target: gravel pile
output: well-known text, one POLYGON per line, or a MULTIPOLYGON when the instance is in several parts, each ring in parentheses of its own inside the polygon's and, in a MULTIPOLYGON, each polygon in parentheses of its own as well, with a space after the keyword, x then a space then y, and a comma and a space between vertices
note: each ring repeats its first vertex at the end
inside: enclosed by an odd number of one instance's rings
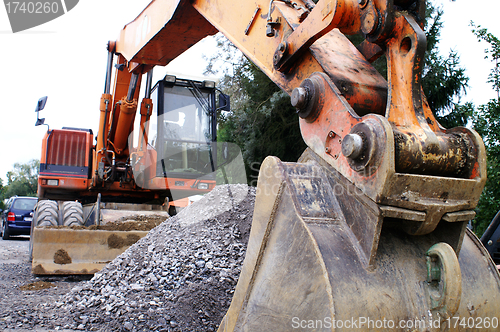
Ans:
MULTIPOLYGON (((155 228, 147 235, 110 263, 90 280, 77 286, 55 303, 59 313, 52 323, 54 329, 76 329, 90 331, 215 331, 229 306, 245 255, 252 218, 255 189, 246 185, 223 185, 215 188, 212 192, 155 228)), ((55 304, 43 304, 48 309, 55 304)))

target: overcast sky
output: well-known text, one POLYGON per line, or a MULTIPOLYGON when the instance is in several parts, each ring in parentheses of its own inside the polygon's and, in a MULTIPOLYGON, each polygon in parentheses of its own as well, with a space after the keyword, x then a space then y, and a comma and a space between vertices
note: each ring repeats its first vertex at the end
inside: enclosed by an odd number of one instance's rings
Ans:
MULTIPOLYGON (((16 162, 24 163, 40 157, 41 142, 47 126, 33 127, 36 120, 35 105, 41 96, 48 96, 47 106, 40 114, 52 128, 70 127, 91 128, 97 132, 99 102, 104 86, 107 53, 106 48, 107 41, 117 39, 120 29, 135 18, 150 1, 146 0, 80 0, 75 8, 57 19, 24 32, 12 34, 5 8, 0 8, 0 38, 2 49, 0 60, 4 67, 0 76, 0 99, 1 103, 0 138, 2 154, 0 158, 0 175, 6 185, 6 174, 16 162)), ((485 43, 480 44, 472 34, 468 23, 472 20, 500 38, 500 25, 496 16, 500 7, 499 0, 435 0, 437 4, 442 5, 444 10, 441 50, 446 53, 452 48, 457 51, 470 79, 470 86, 466 99, 482 105, 496 94, 486 82, 491 65, 484 57, 485 43)), ((163 77, 166 71, 201 76, 206 65, 201 56, 204 52, 207 56, 215 43, 211 41, 203 41, 204 45, 197 45, 171 64, 168 69, 155 70, 155 81, 163 77)))

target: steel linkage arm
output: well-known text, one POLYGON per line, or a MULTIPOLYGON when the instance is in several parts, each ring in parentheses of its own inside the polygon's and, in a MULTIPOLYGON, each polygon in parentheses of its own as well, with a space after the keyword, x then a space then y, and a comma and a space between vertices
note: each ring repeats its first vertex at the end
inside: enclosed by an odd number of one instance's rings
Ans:
POLYGON ((303 137, 308 146, 321 158, 376 203, 388 218, 396 217, 405 221, 400 226, 411 234, 431 233, 441 219, 463 221, 470 217, 485 183, 485 156, 483 143, 475 132, 466 128, 444 129, 436 121, 422 91, 420 79, 426 42, 422 28, 426 5, 424 0, 321 0, 314 4, 310 1, 272 0, 238 1, 220 0, 155 0, 135 20, 124 28, 117 43, 117 50, 129 63, 129 70, 146 70, 148 66, 165 65, 197 41, 218 31, 222 33, 279 86, 292 96, 292 104, 297 108, 303 137), (388 82, 369 63, 384 51, 388 61, 388 82), (366 40, 358 50, 343 34, 362 33, 366 40))

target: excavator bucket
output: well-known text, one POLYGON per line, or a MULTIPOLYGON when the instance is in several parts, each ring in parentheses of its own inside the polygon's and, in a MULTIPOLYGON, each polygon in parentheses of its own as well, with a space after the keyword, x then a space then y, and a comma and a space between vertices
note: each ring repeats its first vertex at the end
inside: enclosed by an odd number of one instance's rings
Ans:
MULTIPOLYGON (((246 257, 231 305, 219 328, 219 332, 234 331, 289 331, 294 329, 312 331, 330 331, 348 329, 359 331, 385 330, 416 331, 460 330, 460 320, 473 324, 482 320, 497 320, 500 309, 500 277, 491 259, 478 239, 465 227, 465 223, 442 222, 434 231, 426 235, 409 235, 395 227, 385 226, 397 224, 398 218, 386 218, 387 213, 355 188, 331 167, 324 165, 314 153, 307 151, 298 163, 285 163, 274 157, 268 157, 261 166, 253 222, 246 257), (462 234, 458 242, 449 241, 450 233, 462 234)), ((496 321, 485 330, 498 330, 496 321)))
POLYGON ((35 227, 31 239, 34 250, 32 250, 32 272, 36 275, 49 275, 62 274, 66 275, 87 274, 93 274, 97 272, 141 238, 147 235, 148 231, 120 231, 94 230, 63 228, 53 228, 35 227))

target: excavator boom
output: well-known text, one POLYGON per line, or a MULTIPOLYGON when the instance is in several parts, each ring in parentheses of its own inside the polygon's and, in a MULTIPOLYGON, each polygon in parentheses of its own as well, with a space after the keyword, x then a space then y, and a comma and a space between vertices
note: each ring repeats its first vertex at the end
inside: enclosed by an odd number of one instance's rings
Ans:
POLYGON ((142 66, 149 66, 156 61, 166 64, 191 43, 214 32, 212 27, 200 32, 200 27, 213 26, 221 32, 278 85, 292 96, 292 104, 297 107, 302 134, 307 145, 324 160, 382 207, 387 215, 395 214, 395 209, 403 209, 406 221, 402 227, 414 234, 430 233, 442 218, 466 220, 472 216, 486 178, 484 147, 480 138, 474 131, 463 128, 445 129, 440 126, 429 107, 421 90, 420 75, 426 42, 422 29, 425 12, 425 1, 394 1, 321 0, 315 4, 310 1, 247 1, 235 3, 223 0, 174 1, 158 0, 152 2, 135 20, 124 28, 117 43, 117 52, 122 52, 129 62, 129 70, 133 71, 142 66), (383 78, 368 61, 384 51, 387 57, 388 67, 388 82, 383 78), (358 48, 354 47, 342 32, 351 34, 362 33, 367 40, 358 48), (437 210, 434 199, 445 196, 446 198, 437 210), (181 37, 175 33, 178 29, 185 32, 181 37), (440 193, 435 192, 436 187, 442 188, 440 193))

